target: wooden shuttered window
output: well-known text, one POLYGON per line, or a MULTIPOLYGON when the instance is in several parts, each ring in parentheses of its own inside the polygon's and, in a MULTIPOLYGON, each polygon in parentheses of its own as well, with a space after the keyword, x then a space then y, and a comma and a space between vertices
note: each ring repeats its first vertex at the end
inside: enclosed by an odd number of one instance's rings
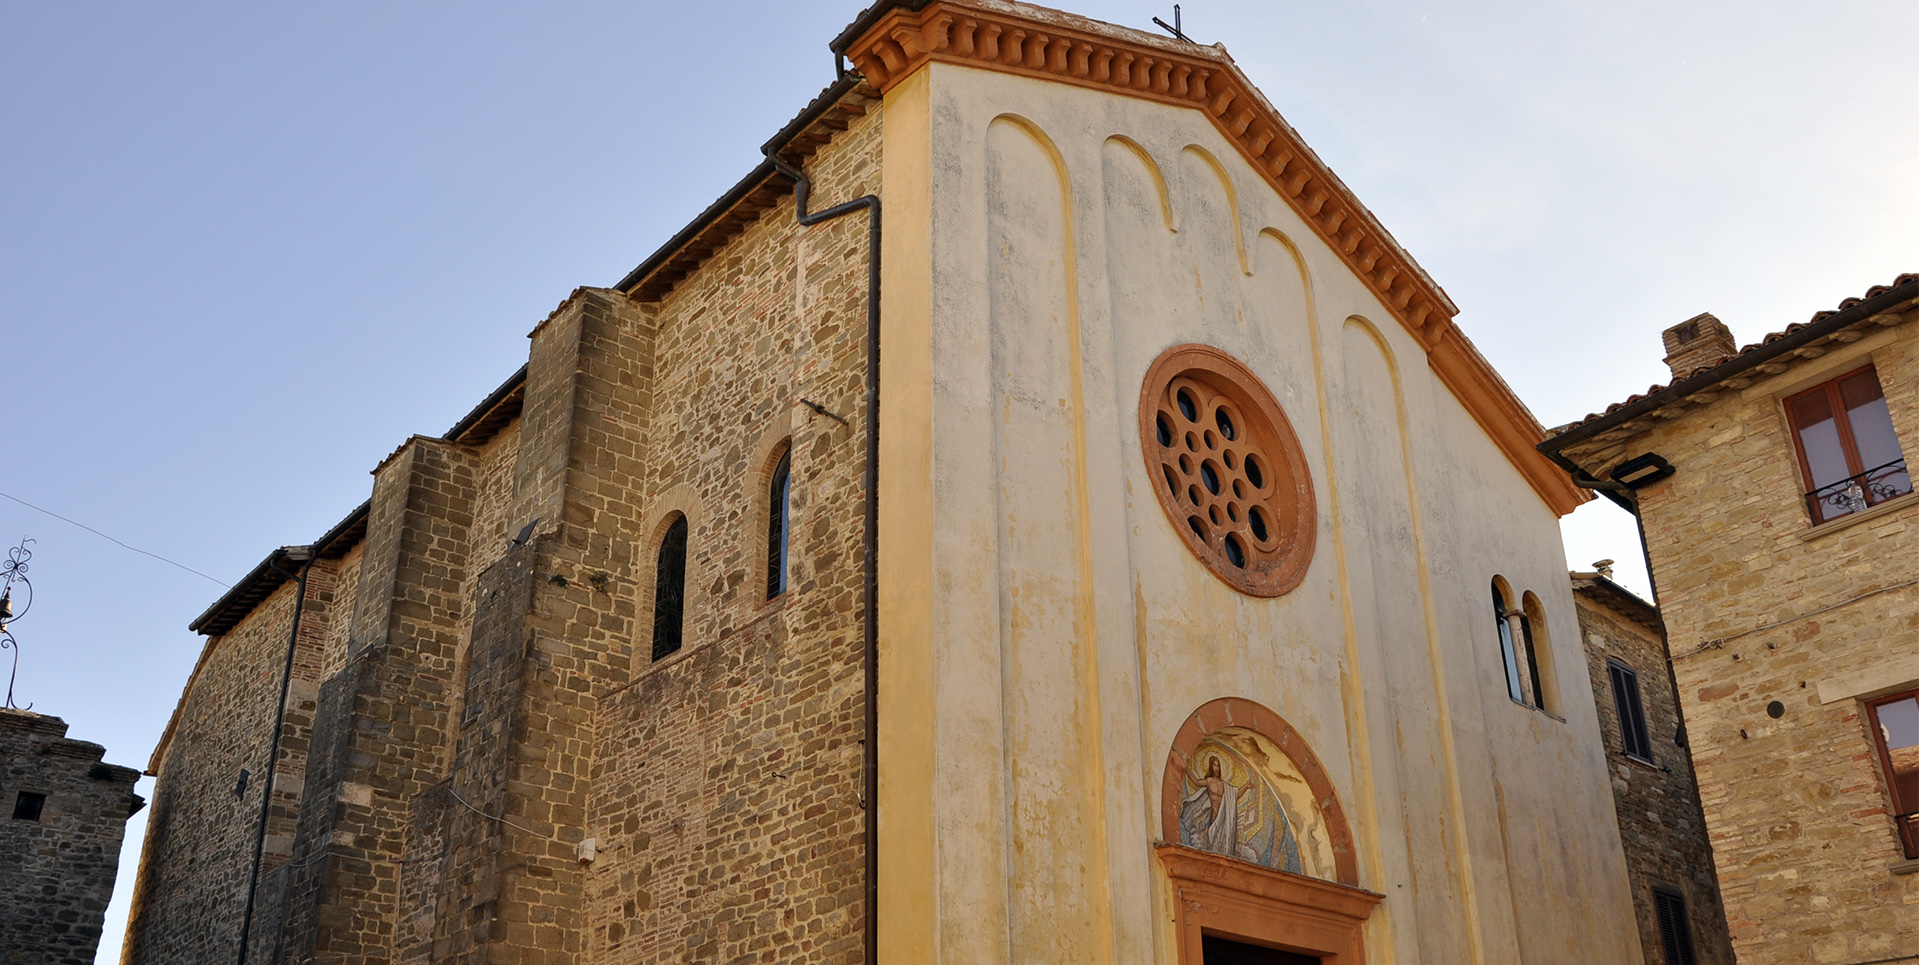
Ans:
POLYGON ((1616 661, 1608 660, 1608 671, 1622 736, 1623 753, 1649 763, 1654 761, 1637 672, 1616 661))
POLYGON ((1654 904, 1664 952, 1666 965, 1697 965, 1684 898, 1678 892, 1661 886, 1654 886, 1653 891, 1654 904))

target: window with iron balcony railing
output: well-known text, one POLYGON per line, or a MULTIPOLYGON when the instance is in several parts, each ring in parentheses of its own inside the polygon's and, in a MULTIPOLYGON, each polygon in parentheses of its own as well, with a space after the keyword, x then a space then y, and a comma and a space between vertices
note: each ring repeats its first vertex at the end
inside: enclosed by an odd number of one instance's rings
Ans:
POLYGON ((1805 499, 1812 523, 1816 525, 1849 515, 1913 491, 1912 482, 1876 372, 1870 364, 1784 400, 1792 427, 1801 470, 1807 487, 1805 499))

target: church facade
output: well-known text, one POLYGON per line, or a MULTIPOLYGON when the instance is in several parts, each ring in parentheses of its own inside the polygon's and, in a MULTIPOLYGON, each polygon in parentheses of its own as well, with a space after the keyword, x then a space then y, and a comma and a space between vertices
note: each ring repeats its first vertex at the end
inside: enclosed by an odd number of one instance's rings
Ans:
POLYGON ((750 176, 616 286, 578 290, 532 332, 528 365, 446 434, 411 438, 377 468, 370 501, 312 543, 277 551, 195 623, 207 646, 151 767, 160 776, 127 947, 127 962, 1228 962, 1640 962, 1638 929, 1557 521, 1587 497, 1534 448, 1545 433, 1453 323, 1453 303, 1234 67, 1224 51, 1001 0, 877 3, 833 43, 853 68, 777 135, 750 176))

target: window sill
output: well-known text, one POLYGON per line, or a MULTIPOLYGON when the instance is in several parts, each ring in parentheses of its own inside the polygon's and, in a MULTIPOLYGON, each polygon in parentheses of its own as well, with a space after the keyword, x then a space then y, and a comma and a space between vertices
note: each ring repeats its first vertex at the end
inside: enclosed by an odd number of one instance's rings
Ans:
POLYGON ((748 623, 750 625, 769 615, 785 608, 794 592, 789 588, 782 591, 778 594, 764 600, 754 611, 748 623))
POLYGON ((1522 709, 1538 713, 1560 723, 1566 723, 1566 718, 1546 710, 1542 707, 1530 704, 1520 700, 1516 700, 1509 696, 1510 703, 1522 709))
POLYGON ((1664 773, 1669 772, 1667 768, 1653 761, 1629 753, 1621 752, 1619 757, 1631 764, 1652 771, 1664 773))
POLYGON ((1917 869, 1920 869, 1920 862, 1915 859, 1907 859, 1889 866, 1889 872, 1894 875, 1910 875, 1915 874, 1917 869))
POLYGON ((1811 541, 1866 521, 1897 512, 1911 505, 1920 498, 1920 494, 1910 492, 1864 510, 1813 526, 1800 534, 1799 539, 1804 542, 1811 541))
POLYGON ((686 644, 682 648, 634 670, 626 683, 614 687, 598 696, 602 699, 633 687, 651 676, 677 664, 708 647, 725 642, 739 632, 773 616, 784 610, 794 595, 792 591, 787 591, 759 605, 746 622, 723 633, 715 639, 686 644))

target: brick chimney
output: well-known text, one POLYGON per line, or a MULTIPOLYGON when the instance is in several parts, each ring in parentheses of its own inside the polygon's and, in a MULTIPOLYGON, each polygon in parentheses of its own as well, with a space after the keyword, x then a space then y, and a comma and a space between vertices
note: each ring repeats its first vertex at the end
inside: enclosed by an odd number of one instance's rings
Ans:
POLYGON ((1719 364, 1737 353, 1737 347, 1729 329, 1711 313, 1703 313, 1664 331, 1663 340, 1667 353, 1665 360, 1676 382, 1698 370, 1719 364))

